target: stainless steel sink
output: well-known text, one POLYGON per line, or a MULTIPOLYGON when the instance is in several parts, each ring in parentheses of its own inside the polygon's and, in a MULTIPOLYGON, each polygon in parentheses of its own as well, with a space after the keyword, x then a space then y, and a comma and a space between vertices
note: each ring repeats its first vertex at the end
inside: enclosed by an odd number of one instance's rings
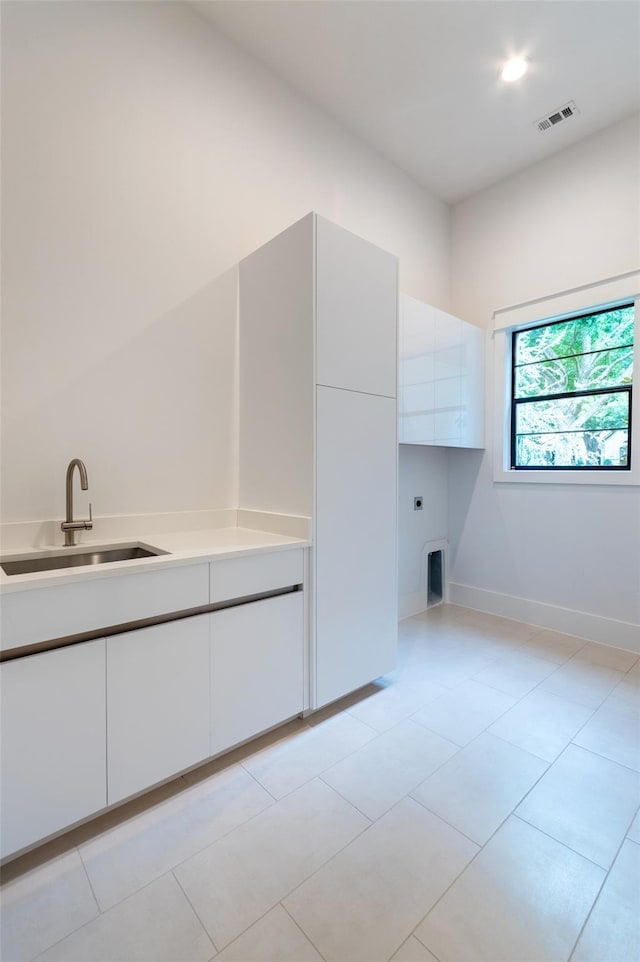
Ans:
POLYGON ((66 568, 88 566, 147 558, 168 554, 166 551, 142 544, 137 544, 88 547, 70 552, 49 552, 37 554, 14 556, 0 559, 0 566, 7 575, 17 575, 66 568))

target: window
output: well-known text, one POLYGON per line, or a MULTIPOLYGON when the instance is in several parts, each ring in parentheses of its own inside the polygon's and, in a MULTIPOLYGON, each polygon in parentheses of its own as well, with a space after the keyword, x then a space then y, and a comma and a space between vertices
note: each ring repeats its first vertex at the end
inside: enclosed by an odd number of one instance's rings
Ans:
POLYGON ((511 423, 511 469, 570 471, 574 470, 623 471, 631 468, 631 429, 634 322, 634 304, 628 304, 512 332, 511 423))

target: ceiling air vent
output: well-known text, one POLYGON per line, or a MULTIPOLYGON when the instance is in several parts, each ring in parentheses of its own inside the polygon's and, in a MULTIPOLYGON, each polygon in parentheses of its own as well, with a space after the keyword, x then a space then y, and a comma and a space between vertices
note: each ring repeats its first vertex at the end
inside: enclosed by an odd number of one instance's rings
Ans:
POLYGON ((579 112, 574 101, 570 101, 555 111, 534 122, 534 126, 536 126, 541 133, 557 125, 563 121, 573 116, 579 112))

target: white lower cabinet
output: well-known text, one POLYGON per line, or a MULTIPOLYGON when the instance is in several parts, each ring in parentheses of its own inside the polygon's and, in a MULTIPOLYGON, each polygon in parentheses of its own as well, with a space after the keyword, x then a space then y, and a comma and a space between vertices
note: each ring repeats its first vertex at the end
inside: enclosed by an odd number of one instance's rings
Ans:
POLYGON ((101 639, 6 662, 0 665, 2 774, 1 823, 2 856, 11 854, 103 808, 106 803, 105 641, 101 639))
POLYGON ((304 637, 302 592, 292 592, 283 595, 214 612, 210 615, 211 621, 211 753, 216 754, 302 712, 303 708, 303 651, 304 637))
MULTIPOLYGON (((165 780, 304 711, 305 624, 303 591, 291 591, 273 597, 6 661, 0 665, 2 781, 1 798, 1 857, 6 857, 165 780)), ((304 563, 302 550, 210 565, 217 595, 243 594, 302 583, 304 563)))
POLYGON ((209 615, 204 614, 107 638, 107 743, 108 803, 112 804, 143 790, 205 759, 209 754, 209 615))

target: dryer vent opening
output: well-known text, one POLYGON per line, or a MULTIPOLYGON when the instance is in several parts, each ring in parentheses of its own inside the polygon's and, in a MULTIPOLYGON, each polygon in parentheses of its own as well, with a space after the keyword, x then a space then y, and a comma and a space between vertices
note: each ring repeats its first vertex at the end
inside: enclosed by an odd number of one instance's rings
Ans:
POLYGON ((444 601, 444 553, 442 549, 438 549, 428 553, 427 560, 427 607, 431 607, 444 601))

